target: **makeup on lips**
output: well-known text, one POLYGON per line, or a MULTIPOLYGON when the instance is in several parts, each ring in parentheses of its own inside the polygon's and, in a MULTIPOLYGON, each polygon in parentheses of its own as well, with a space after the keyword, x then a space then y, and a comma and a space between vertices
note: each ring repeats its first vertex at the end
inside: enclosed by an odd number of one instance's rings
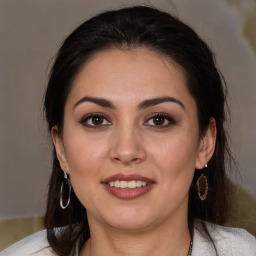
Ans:
POLYGON ((135 174, 127 175, 121 174, 118 174, 111 176, 104 180, 102 183, 108 192, 112 195, 120 199, 134 199, 139 197, 147 193, 152 189, 155 182, 151 179, 135 174))

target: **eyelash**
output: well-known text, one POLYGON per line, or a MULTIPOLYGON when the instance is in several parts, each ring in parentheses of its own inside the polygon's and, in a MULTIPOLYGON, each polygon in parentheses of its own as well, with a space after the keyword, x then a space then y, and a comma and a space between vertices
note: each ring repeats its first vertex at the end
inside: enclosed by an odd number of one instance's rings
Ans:
POLYGON ((100 113, 92 113, 94 114, 90 114, 86 116, 82 119, 80 123, 85 126, 91 128, 103 128, 101 127, 111 125, 111 123, 106 116, 100 113), (103 118, 103 122, 107 122, 107 124, 102 124, 98 125, 88 124, 88 122, 91 118, 91 122, 93 118, 103 118))
POLYGON ((167 114, 163 113, 154 113, 145 123, 146 126, 154 126, 156 128, 166 128, 172 125, 176 124, 176 122, 174 118, 167 114), (162 118, 164 119, 164 123, 167 122, 169 123, 162 125, 149 125, 147 124, 149 121, 154 119, 155 118, 162 118))
MULTIPOLYGON (((166 128, 174 124, 176 124, 176 122, 173 117, 164 113, 153 113, 150 118, 148 118, 146 122, 144 124, 147 126, 152 126, 156 128, 166 128), (160 125, 153 124, 148 124, 150 120, 152 120, 155 118, 163 118, 164 120, 164 125, 160 124, 160 125), (165 123, 168 122, 167 124, 165 123)), ((92 113, 94 114, 90 114, 82 119, 80 123, 85 126, 91 128, 103 128, 101 127, 112 125, 112 124, 105 115, 104 115, 100 113, 92 113), (94 124, 88 124, 89 120, 91 120, 91 123, 93 118, 102 118, 103 122, 103 124, 98 124, 100 125, 94 124), (105 121, 105 125, 104 123, 105 121)))

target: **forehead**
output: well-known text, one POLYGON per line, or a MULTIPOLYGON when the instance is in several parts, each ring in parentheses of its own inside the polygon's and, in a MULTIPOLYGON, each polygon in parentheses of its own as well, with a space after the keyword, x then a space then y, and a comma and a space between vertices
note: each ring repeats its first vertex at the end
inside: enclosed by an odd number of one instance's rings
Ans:
POLYGON ((133 50, 127 50, 111 49, 94 54, 82 67, 73 84, 68 98, 75 100, 85 96, 92 96, 105 97, 111 100, 126 100, 132 97, 141 100, 147 98, 167 96, 174 96, 184 100, 191 98, 191 96, 188 92, 186 78, 183 69, 179 65, 169 58, 157 53, 141 47, 133 50))

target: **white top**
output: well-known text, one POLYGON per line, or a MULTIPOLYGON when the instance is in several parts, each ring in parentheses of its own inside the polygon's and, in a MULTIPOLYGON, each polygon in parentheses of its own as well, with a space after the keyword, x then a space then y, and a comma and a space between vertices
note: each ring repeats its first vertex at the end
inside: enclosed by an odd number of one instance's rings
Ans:
MULTIPOLYGON (((208 229, 215 243, 219 256, 256 256, 256 238, 243 229, 231 228, 206 223, 208 229)), ((46 230, 43 230, 23 239, 0 253, 0 256, 27 256, 31 255, 36 256, 56 256, 49 246, 46 236, 46 230)), ((206 256, 216 255, 213 245, 201 235, 199 231, 195 228, 194 232, 192 256, 206 256)))

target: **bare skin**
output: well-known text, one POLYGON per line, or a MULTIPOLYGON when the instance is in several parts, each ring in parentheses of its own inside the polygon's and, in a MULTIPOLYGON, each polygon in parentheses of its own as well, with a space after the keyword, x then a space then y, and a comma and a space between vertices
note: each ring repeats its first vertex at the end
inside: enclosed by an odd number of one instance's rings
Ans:
POLYGON ((199 136, 196 103, 188 91, 184 74, 180 66, 160 55, 143 48, 138 48, 131 51, 124 51, 113 49, 95 54, 84 66, 78 75, 73 84, 66 103, 64 117, 64 124, 62 137, 58 137, 58 127, 52 128, 52 137, 62 169, 70 175, 72 186, 77 196, 86 209, 91 233, 91 237, 84 246, 80 255, 85 256, 121 255, 128 256, 164 255, 187 256, 191 239, 188 227, 187 217, 188 207, 188 194, 195 169, 202 169, 210 159, 214 151, 216 132, 215 122, 213 118, 204 136, 199 136), (117 174, 121 174, 128 179, 129 175, 138 175, 152 181, 145 193, 141 193, 142 189, 126 188, 129 198, 125 198, 126 194, 118 188, 112 188, 104 181, 117 174), (137 193, 135 198, 131 190, 137 193))

